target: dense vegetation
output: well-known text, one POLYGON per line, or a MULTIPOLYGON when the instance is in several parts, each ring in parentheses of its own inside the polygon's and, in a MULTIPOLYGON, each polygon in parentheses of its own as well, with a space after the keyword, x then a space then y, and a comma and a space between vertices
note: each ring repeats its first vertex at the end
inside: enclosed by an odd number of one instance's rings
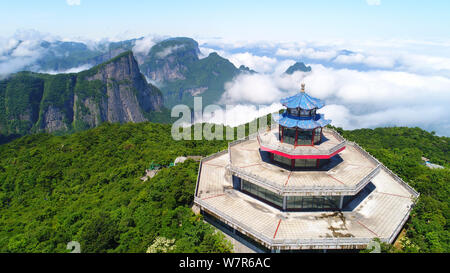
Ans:
POLYGON ((151 162, 168 166, 176 157, 186 155, 207 155, 223 149, 228 145, 223 141, 194 142, 175 142, 170 135, 170 125, 144 123, 120 125, 105 124, 97 128, 68 136, 53 136, 45 134, 31 135, 0 146, 0 243, 0 252, 65 252, 67 243, 71 241, 80 241, 83 252, 145 252, 157 237, 175 239, 175 252, 216 252, 229 251, 229 247, 213 229, 192 213, 189 207, 192 202, 198 166, 197 162, 189 161, 181 165, 161 170, 156 177, 145 183, 139 179, 151 162))
MULTIPOLYGON (((198 167, 198 162, 188 161, 175 167, 165 168, 149 181, 143 182, 139 179, 151 162, 168 166, 176 157, 184 155, 207 155, 227 148, 227 141, 173 141, 170 135, 170 125, 143 123, 139 124, 104 124, 97 128, 66 136, 53 136, 46 134, 30 135, 0 146, 0 252, 65 252, 67 243, 71 241, 80 241, 83 252, 145 252, 149 248, 158 250, 162 244, 169 252, 230 252, 230 245, 210 226, 189 209, 192 202, 198 167)), ((337 128, 348 139, 357 142, 419 191, 421 196, 406 226, 406 235, 403 240, 403 249, 397 249, 384 244, 385 251, 426 252, 449 252, 448 210, 449 186, 449 138, 436 136, 417 128, 388 128, 347 131, 337 128), (429 157, 431 161, 446 166, 444 170, 433 170, 421 165, 421 156, 429 157)))
POLYGON ((417 190, 421 195, 406 226, 406 236, 402 239, 404 247, 400 250, 385 244, 385 250, 393 252, 403 251, 408 252, 450 252, 450 238, 449 227, 450 211, 449 207, 450 189, 450 172, 449 168, 450 156, 450 137, 438 137, 419 128, 392 127, 392 128, 363 129, 351 131, 338 130, 347 139, 358 143, 404 180, 417 190), (422 157, 426 157, 432 162, 447 167, 444 169, 430 169, 422 164, 422 157))

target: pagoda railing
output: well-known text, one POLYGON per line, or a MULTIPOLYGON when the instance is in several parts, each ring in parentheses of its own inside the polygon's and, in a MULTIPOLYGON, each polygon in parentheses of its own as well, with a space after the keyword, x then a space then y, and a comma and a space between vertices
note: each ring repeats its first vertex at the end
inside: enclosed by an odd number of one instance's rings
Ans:
POLYGON ((262 145, 266 148, 273 150, 279 151, 287 154, 294 155, 330 155, 338 151, 346 146, 347 141, 341 137, 338 133, 333 130, 324 128, 324 131, 328 133, 333 135, 340 143, 337 144, 331 148, 327 149, 319 148, 317 146, 311 147, 307 147, 310 149, 305 149, 305 147, 299 148, 288 148, 280 144, 274 144, 270 139, 268 140, 263 137, 259 134, 257 136, 258 141, 260 145, 262 145))
POLYGON ((362 179, 354 186, 316 186, 304 187, 286 186, 275 183, 267 179, 245 170, 236 166, 230 165, 229 167, 232 172, 237 176, 243 179, 254 183, 274 192, 278 193, 280 195, 292 195, 305 196, 318 195, 316 196, 325 195, 355 195, 375 177, 379 173, 381 166, 379 165, 375 168, 362 179))

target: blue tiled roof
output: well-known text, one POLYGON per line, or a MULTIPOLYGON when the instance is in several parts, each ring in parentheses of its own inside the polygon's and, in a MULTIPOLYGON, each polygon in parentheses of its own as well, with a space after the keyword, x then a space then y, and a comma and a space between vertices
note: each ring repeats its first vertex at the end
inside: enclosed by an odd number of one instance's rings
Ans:
POLYGON ((304 92, 301 92, 293 96, 286 98, 280 100, 281 104, 282 104, 288 108, 301 108, 307 110, 311 110, 316 108, 318 109, 323 108, 325 104, 320 99, 314 98, 310 96, 304 92))
POLYGON ((331 120, 327 120, 325 119, 323 114, 316 114, 315 118, 308 117, 310 118, 302 118, 288 115, 285 111, 285 113, 281 114, 282 115, 276 114, 273 115, 274 120, 276 121, 282 126, 290 128, 294 128, 296 127, 302 129, 314 129, 318 127, 323 127, 331 123, 331 120))

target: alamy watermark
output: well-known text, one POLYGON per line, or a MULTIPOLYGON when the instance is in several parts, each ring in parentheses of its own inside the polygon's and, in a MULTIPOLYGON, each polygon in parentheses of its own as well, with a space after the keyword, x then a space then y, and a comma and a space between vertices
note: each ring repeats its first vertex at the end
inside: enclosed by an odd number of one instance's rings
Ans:
MULTIPOLYGON (((194 108, 193 110, 186 105, 178 105, 172 108, 171 115, 172 118, 180 118, 175 122, 173 123, 171 132, 173 140, 223 140, 225 139, 230 141, 244 138, 246 134, 246 128, 245 124, 237 126, 237 131, 235 134, 235 128, 229 126, 225 126, 227 120, 231 115, 231 109, 236 106, 232 105, 225 105, 225 113, 220 105, 208 105, 203 110, 202 97, 194 97, 194 108), (205 123, 204 117, 206 116, 215 119, 215 123, 205 123), (194 130, 192 135, 192 129, 194 130)), ((248 122, 248 135, 254 134, 261 130, 262 130, 272 127, 272 120, 268 120, 267 115, 270 114, 266 111, 261 110, 268 107, 264 105, 259 105, 257 108, 259 118, 256 118, 248 122)), ((240 115, 244 113, 241 113, 232 112, 236 115, 240 115)))

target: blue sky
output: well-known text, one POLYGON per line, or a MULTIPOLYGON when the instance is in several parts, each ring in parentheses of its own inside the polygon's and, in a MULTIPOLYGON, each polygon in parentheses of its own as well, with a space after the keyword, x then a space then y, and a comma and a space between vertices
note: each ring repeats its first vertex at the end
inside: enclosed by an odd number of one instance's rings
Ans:
POLYGON ((48 0, 32 1, 18 0, 10 1, 0 0, 0 36, 10 36, 18 29, 35 29, 64 37, 78 37, 95 38, 112 37, 128 33, 131 37, 150 33, 173 36, 208 37, 222 37, 228 39, 272 40, 327 39, 341 38, 346 39, 413 39, 422 40, 449 39, 450 14, 450 1, 388 0, 349 0, 281 1, 249 0, 205 1, 201 0, 185 1, 180 0, 152 1, 130 0, 125 1, 111 0, 79 0, 80 5, 68 5, 68 1, 78 2, 75 0, 48 0), (380 5, 368 5, 372 2, 380 5))

